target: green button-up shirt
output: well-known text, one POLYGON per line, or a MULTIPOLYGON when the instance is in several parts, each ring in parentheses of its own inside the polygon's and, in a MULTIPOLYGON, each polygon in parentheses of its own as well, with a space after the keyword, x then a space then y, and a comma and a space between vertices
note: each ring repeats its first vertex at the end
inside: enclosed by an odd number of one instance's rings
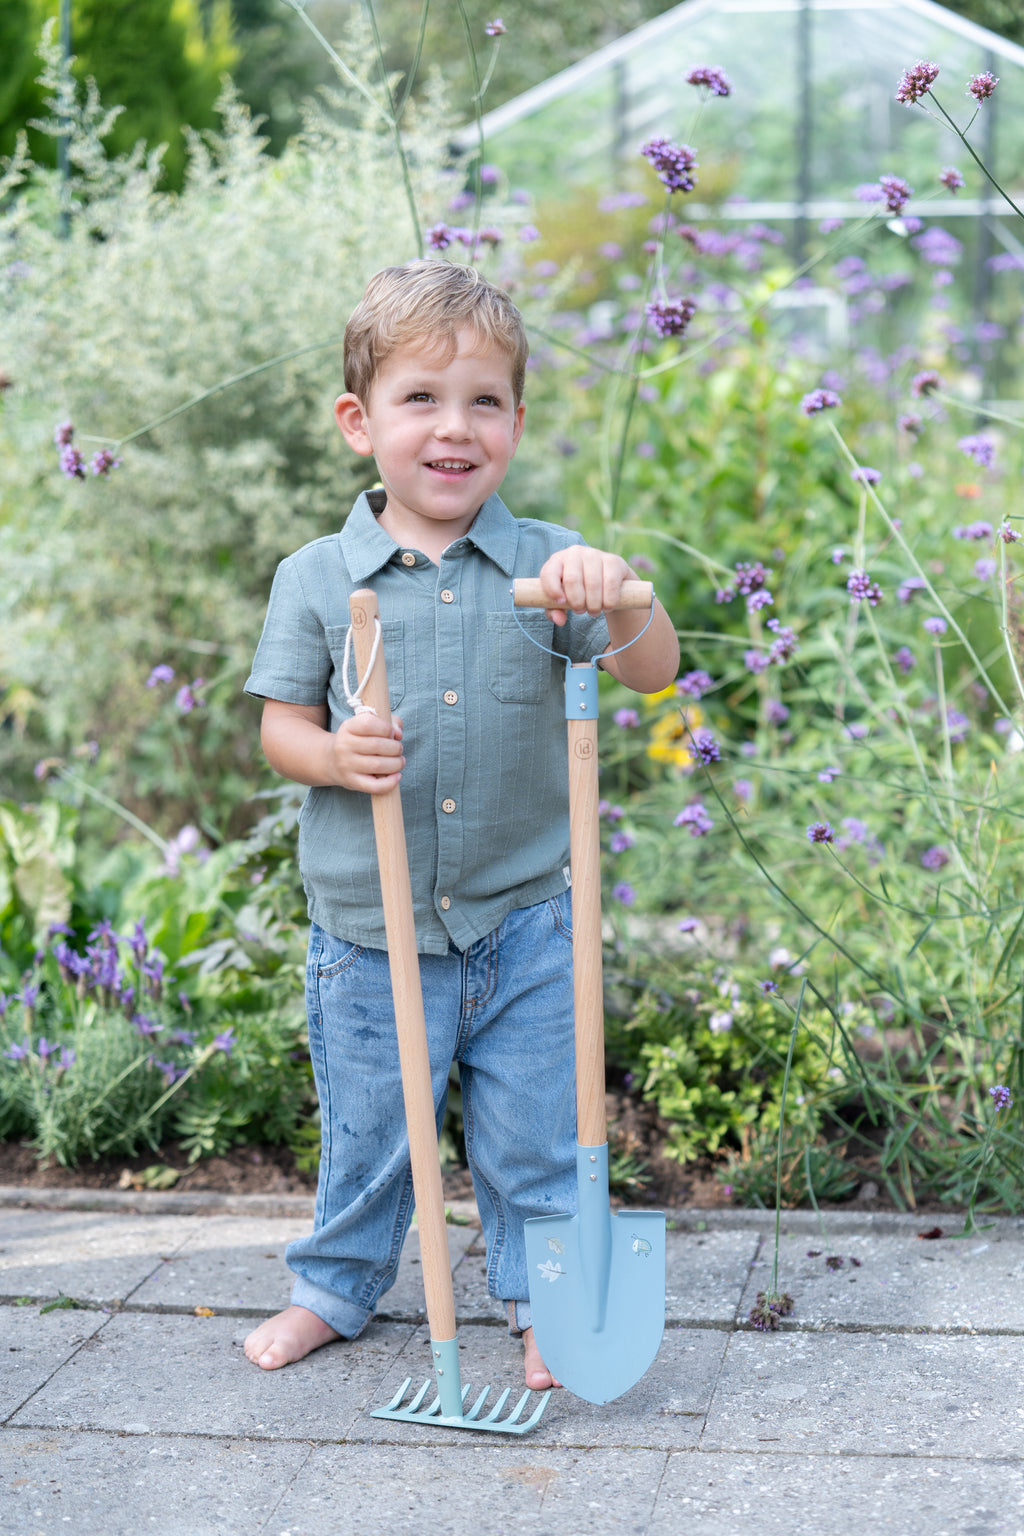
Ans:
MULTIPOLYGON (((392 712, 402 717, 407 764, 400 782, 419 952, 445 954, 450 941, 462 950, 494 929, 509 911, 539 902, 565 889, 569 878, 564 664, 532 644, 519 627, 572 661, 589 660, 607 648, 608 634, 604 619, 570 615, 568 625, 558 629, 539 612, 512 613, 511 579, 536 575, 550 554, 582 540, 558 525, 513 517, 496 495, 484 502, 468 534, 449 545, 437 567, 420 551, 399 547, 377 521, 385 493, 372 491, 361 495, 340 532, 314 541, 280 564, 246 692, 302 706, 327 704, 331 731, 350 715, 341 674, 351 591, 369 586, 377 593, 392 712)), ((339 787, 311 788, 300 815, 299 858, 311 919, 342 940, 384 949, 386 943, 369 796, 339 787)))

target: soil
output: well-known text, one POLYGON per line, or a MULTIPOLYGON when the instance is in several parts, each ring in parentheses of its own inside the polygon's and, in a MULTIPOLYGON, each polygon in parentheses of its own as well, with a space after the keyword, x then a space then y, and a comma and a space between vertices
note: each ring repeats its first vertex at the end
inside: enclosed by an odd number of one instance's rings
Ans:
MULTIPOLYGON (((208 1191, 224 1194, 313 1195, 316 1185, 315 1176, 298 1168, 292 1151, 281 1145, 244 1144, 221 1155, 189 1164, 187 1154, 174 1142, 134 1158, 110 1157, 64 1169, 52 1159, 40 1161, 28 1143, 0 1141, 0 1185, 40 1189, 134 1189, 173 1188, 175 1192, 208 1191), (179 1176, 161 1183, 154 1170, 174 1170, 179 1176)), ((608 1092, 609 1135, 613 1161, 617 1152, 639 1165, 640 1177, 635 1183, 613 1189, 612 1205, 668 1209, 725 1207, 731 1204, 730 1190, 719 1175, 723 1162, 707 1159, 684 1165, 664 1156, 665 1129, 651 1107, 626 1094, 608 1092)), ((866 1211, 900 1210, 866 1168, 863 1181, 850 1200, 839 1203, 821 1201, 821 1208, 866 1211)), ((456 1165, 445 1170, 444 1189, 447 1200, 473 1199, 473 1186, 468 1169, 456 1165)), ((918 1202, 918 1214, 949 1209, 929 1202, 918 1202)))

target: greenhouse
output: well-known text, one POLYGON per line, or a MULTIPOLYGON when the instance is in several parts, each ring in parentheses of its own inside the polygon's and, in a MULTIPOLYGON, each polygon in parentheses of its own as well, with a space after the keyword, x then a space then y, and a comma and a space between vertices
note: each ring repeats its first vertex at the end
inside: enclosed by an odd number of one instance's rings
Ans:
MULTIPOLYGON (((956 281, 978 320, 987 314, 994 271, 1024 263, 1020 223, 953 132, 919 104, 907 107, 895 98, 901 72, 926 59, 940 66, 933 94, 961 129, 970 129, 971 144, 999 184, 1017 201, 1024 184, 1019 149, 1024 140, 1024 49, 928 0, 689 0, 492 112, 482 120, 487 159, 501 165, 512 185, 529 184, 542 203, 566 198, 568 188, 627 194, 645 184, 637 149, 656 134, 696 144, 700 163, 696 188, 684 211, 688 221, 769 221, 785 233, 792 253, 801 258, 822 222, 864 216, 864 189, 883 175, 897 175, 915 189, 906 214, 945 222, 966 253, 956 281), (731 88, 728 102, 686 85, 686 74, 704 64, 723 71, 731 88), (988 70, 1004 85, 979 107, 966 91, 967 80, 988 70), (938 179, 945 167, 957 167, 967 182, 962 191, 948 190, 938 179)), ((833 314, 825 319, 834 332, 842 321, 833 314)))

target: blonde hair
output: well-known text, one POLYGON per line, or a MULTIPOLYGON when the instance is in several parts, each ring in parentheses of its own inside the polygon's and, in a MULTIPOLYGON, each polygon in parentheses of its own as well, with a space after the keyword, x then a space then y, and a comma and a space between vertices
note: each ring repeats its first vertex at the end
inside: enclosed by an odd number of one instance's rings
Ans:
POLYGON ((380 270, 370 280, 346 327, 344 342, 344 387, 365 403, 381 366, 398 347, 435 344, 450 357, 456 351, 458 329, 468 328, 481 346, 494 345, 509 354, 515 404, 522 400, 529 347, 521 315, 506 293, 483 277, 474 266, 433 260, 415 260, 380 270))

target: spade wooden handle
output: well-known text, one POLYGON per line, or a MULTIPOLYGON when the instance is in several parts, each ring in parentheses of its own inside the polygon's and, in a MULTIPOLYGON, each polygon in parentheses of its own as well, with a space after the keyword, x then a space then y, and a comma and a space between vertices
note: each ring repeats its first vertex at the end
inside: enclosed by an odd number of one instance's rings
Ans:
MULTIPOLYGON (((431 1075, 413 912, 412 895, 400 794, 398 786, 384 793, 371 796, 416 1208, 427 1315, 432 1339, 439 1342, 455 1339, 456 1326, 431 1075)), ((363 678, 369 666, 378 611, 376 593, 363 588, 350 595, 350 612, 358 677, 363 678)), ((384 651, 379 651, 362 697, 382 720, 391 721, 384 651)))
MULTIPOLYGON (((615 609, 650 609, 653 598, 653 585, 650 581, 628 580, 623 583, 619 601, 615 609)), ((520 578, 513 581, 513 602, 516 607, 549 608, 551 602, 544 594, 538 578, 520 578)))

